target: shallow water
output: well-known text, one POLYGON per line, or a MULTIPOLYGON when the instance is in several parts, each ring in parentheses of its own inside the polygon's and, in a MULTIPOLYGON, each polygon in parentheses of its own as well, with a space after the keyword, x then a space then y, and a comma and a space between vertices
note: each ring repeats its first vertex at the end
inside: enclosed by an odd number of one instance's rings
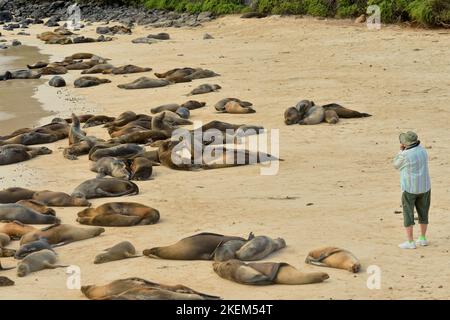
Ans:
MULTIPOLYGON (((33 96, 38 86, 46 82, 44 79, 32 79, 28 80, 18 80, 0 81, 0 135, 5 135, 20 128, 35 126, 41 118, 51 115, 50 112, 43 110, 40 102, 36 99, 33 96)), ((41 54, 36 47, 24 46, 19 46, 0 51, 0 73, 10 70, 27 69, 26 65, 34 63, 38 61, 48 61, 49 56, 41 54)))

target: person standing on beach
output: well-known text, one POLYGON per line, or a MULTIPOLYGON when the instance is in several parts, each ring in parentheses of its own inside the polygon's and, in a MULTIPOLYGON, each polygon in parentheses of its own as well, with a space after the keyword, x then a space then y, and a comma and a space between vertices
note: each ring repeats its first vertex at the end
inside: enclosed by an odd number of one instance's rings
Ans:
POLYGON ((426 234, 428 225, 428 216, 431 198, 431 186, 428 165, 428 155, 426 150, 421 146, 416 133, 410 131, 405 133, 401 133, 399 137, 400 143, 400 151, 394 159, 394 167, 400 171, 400 178, 402 193, 402 200, 404 223, 406 230, 408 240, 398 246, 403 249, 415 249, 416 245, 427 246, 426 234), (420 229, 421 234, 415 243, 413 238, 414 214, 414 206, 417 210, 420 229))

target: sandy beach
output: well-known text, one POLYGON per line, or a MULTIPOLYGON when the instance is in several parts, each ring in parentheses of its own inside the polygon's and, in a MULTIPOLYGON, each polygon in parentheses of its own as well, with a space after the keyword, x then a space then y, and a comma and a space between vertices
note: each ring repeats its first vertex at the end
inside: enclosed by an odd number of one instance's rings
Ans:
MULTIPOLYGON (((104 114, 114 116, 128 110, 149 114, 152 107, 169 103, 181 103, 191 99, 185 95, 200 83, 216 83, 223 87, 222 91, 194 97, 207 103, 207 107, 192 111, 192 120, 207 122, 213 120, 260 125, 268 129, 279 129, 281 162, 278 175, 261 176, 259 165, 195 172, 174 171, 162 166, 154 168, 154 180, 138 182, 141 192, 138 196, 92 200, 94 206, 113 201, 130 201, 143 203, 159 210, 162 218, 157 225, 109 229, 100 237, 70 244, 57 249, 61 263, 80 266, 82 284, 104 284, 117 279, 135 276, 166 284, 183 284, 199 291, 230 299, 447 299, 450 295, 450 275, 447 271, 450 246, 450 177, 448 133, 450 114, 450 32, 445 30, 412 29, 391 25, 377 31, 346 21, 274 16, 259 20, 243 20, 236 16, 227 16, 195 28, 147 29, 141 26, 134 28, 132 35, 118 35, 113 42, 67 45, 46 45, 36 38, 36 34, 53 29, 34 25, 27 30, 32 36, 20 36, 1 31, 8 40, 16 38, 28 46, 35 46, 53 62, 77 52, 90 52, 110 59, 113 65, 133 64, 154 69, 150 73, 123 76, 99 75, 113 82, 91 88, 79 89, 73 88, 73 81, 81 73, 75 70, 64 76, 68 84, 67 88, 53 88, 44 83, 38 87, 35 97, 56 116, 67 117, 71 112, 104 114), (157 246, 169 245, 184 237, 205 231, 245 237, 250 233, 284 238, 288 246, 264 261, 287 262, 304 271, 326 271, 331 277, 323 283, 301 286, 244 286, 219 278, 208 261, 166 261, 144 257, 96 265, 92 264, 94 257, 104 249, 124 240, 132 241, 138 251, 157 246), (392 166, 392 159, 398 151, 398 133, 414 129, 429 152, 433 194, 429 233, 430 247, 402 251, 396 246, 405 239, 400 209, 399 175, 392 166), (286 126, 283 121, 284 110, 303 99, 310 99, 319 104, 335 102, 352 109, 373 114, 371 118, 342 120, 337 125, 286 126), (120 90, 117 85, 174 68, 187 66, 207 68, 219 73, 220 77, 146 90, 120 90), (336 269, 326 269, 304 264, 308 251, 323 246, 337 246, 352 251, 362 262, 362 272, 355 274, 336 269), (218 114, 212 106, 224 97, 234 97, 253 102, 257 113, 244 115, 218 114), (149 45, 131 43, 131 39, 157 32, 169 32, 171 40, 149 45), (370 290, 367 286, 367 267, 377 265, 382 272, 381 289, 370 290), (204 33, 210 33, 215 39, 203 40, 204 33)), ((54 153, 19 164, 0 167, 0 188, 21 187, 69 192, 82 182, 95 177, 85 155, 75 162, 63 158, 62 150, 69 142, 63 141, 47 145, 54 153)), ((24 278, 17 278, 15 270, 0 273, 16 281, 16 286, 1 288, 0 299, 86 299, 80 291, 67 289, 65 268, 34 273, 24 278)), ((76 217, 81 208, 57 208, 56 212, 64 223, 77 225, 76 217)), ((97 127, 86 130, 90 135, 108 139, 105 129, 97 127)), ((84 36, 94 36, 97 23, 81 31, 84 36)), ((13 266, 17 262, 11 258, 1 258, 3 266, 13 266)), ((21 123, 15 122, 16 128, 29 126, 28 118, 21 123)), ((53 115, 40 121, 48 122, 53 115)))

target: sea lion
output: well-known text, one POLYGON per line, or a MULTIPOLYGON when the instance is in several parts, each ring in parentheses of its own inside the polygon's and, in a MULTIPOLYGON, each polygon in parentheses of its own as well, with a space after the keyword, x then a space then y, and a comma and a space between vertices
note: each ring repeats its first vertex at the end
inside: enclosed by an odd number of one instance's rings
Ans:
POLYGON ((184 107, 180 107, 176 109, 175 113, 179 115, 181 118, 185 119, 189 119, 190 115, 190 113, 189 109, 188 109, 184 107))
POLYGON ((136 195, 139 193, 139 189, 137 185, 130 181, 113 178, 98 178, 94 179, 90 179, 77 186, 72 194, 73 197, 78 198, 92 199, 96 198, 109 197, 118 197, 128 195, 136 195))
POLYGON ((75 80, 74 83, 75 88, 82 88, 96 86, 101 85, 99 84, 109 83, 112 81, 108 79, 102 79, 95 77, 88 76, 84 76, 75 80))
POLYGON ((50 215, 55 216, 56 214, 55 210, 46 206, 46 205, 38 201, 29 199, 31 200, 21 200, 17 202, 17 204, 33 209, 33 210, 45 215, 50 215))
POLYGON ((122 144, 115 146, 103 148, 98 145, 91 149, 89 155, 89 159, 93 161, 97 161, 104 157, 115 157, 121 159, 126 159, 133 158, 140 155, 145 151, 144 148, 136 144, 129 143, 127 144, 122 144))
POLYGON ((91 68, 97 64, 96 62, 90 61, 83 62, 79 61, 81 62, 73 62, 69 64, 68 64, 64 67, 68 70, 86 70, 91 68))
POLYGON ((214 261, 220 261, 218 262, 227 261, 232 259, 236 259, 236 251, 240 249, 246 242, 247 241, 239 240, 231 240, 224 243, 225 244, 220 244, 215 251, 214 256, 214 261))
POLYGON ((41 238, 46 238, 51 245, 56 246, 61 246, 72 242, 79 241, 92 238, 98 236, 104 232, 106 232, 104 228, 95 227, 87 228, 81 228, 66 224, 57 224, 38 230, 33 231, 26 234, 21 238, 20 243, 22 245, 39 240, 41 238))
POLYGON ((89 139, 87 140, 81 141, 77 143, 73 144, 68 147, 64 149, 63 154, 64 157, 70 160, 77 160, 79 156, 89 154, 90 150, 98 143, 102 143, 106 141, 99 139, 95 141, 89 139))
POLYGON ((174 112, 181 107, 179 104, 167 104, 163 105, 153 108, 150 110, 152 114, 154 114, 159 113, 165 111, 169 111, 174 112))
POLYGON ((99 74, 101 73, 106 74, 106 73, 114 68, 114 66, 110 64, 97 64, 88 69, 82 71, 81 74, 99 74))
POLYGON ((52 65, 48 65, 48 66, 41 68, 38 72, 42 75, 59 75, 66 74, 68 71, 65 67, 61 66, 52 65))
POLYGON ((11 71, 11 78, 9 79, 39 79, 41 76, 41 74, 30 70, 19 70, 15 71, 11 71))
POLYGON ((139 278, 128 278, 114 281, 106 285, 102 286, 90 285, 81 287, 82 293, 88 298, 92 300, 167 300, 216 300, 221 299, 218 297, 204 294, 193 290, 187 287, 180 285, 170 286, 152 282, 139 278))
POLYGON ((111 142, 123 144, 147 144, 155 141, 164 140, 170 137, 170 133, 158 130, 141 130, 122 135, 118 137, 111 139, 111 142))
POLYGON ((150 34, 146 37, 148 38, 160 40, 168 40, 170 39, 170 35, 167 33, 161 32, 163 33, 154 34, 150 34))
POLYGON ((218 74, 213 71, 205 69, 200 68, 196 68, 194 72, 184 78, 191 80, 201 79, 213 77, 220 76, 220 74, 218 74))
POLYGON ((331 109, 327 110, 325 108, 324 121, 330 124, 336 124, 339 120, 339 116, 338 116, 336 111, 331 109))
MULTIPOLYGON (((320 123, 324 121, 325 117, 325 110, 320 106, 315 105, 310 108, 305 112, 303 117, 298 122, 298 124, 303 125, 315 125, 320 123)), ((300 113, 302 113, 301 110, 300 113)))
POLYGON ((59 223, 60 219, 54 216, 50 215, 45 215, 31 209, 27 207, 17 204, 0 204, 0 220, 12 222, 13 221, 18 221, 25 224, 50 224, 59 223))
POLYGON ((155 88, 162 87, 166 86, 170 84, 170 82, 164 79, 153 79, 146 77, 141 77, 130 83, 117 85, 119 88, 124 89, 138 89, 155 88))
POLYGON ((117 67, 103 71, 102 73, 105 74, 112 74, 116 75, 127 74, 137 73, 148 72, 152 70, 152 68, 140 67, 133 65, 124 65, 126 66, 117 67))
POLYGON ((16 240, 20 239, 23 235, 37 230, 37 229, 31 226, 29 226, 17 221, 12 221, 14 222, 4 223, 0 223, 0 233, 3 233, 8 235, 11 239, 16 240))
POLYGON ((183 239, 172 245, 164 247, 157 247, 144 250, 143 254, 150 257, 174 260, 212 260, 216 249, 219 245, 231 240, 238 240, 245 241, 245 238, 231 236, 227 236, 211 233, 200 233, 183 239))
POLYGON ((334 247, 324 247, 319 249, 314 250, 309 253, 305 261, 306 263, 314 265, 321 266, 343 269, 347 270, 354 273, 358 273, 361 269, 361 265, 358 259, 350 252, 346 250, 334 247))
POLYGON ((226 112, 225 107, 228 102, 233 101, 239 103, 239 105, 240 105, 245 108, 250 107, 253 105, 251 102, 245 101, 241 101, 240 99, 234 98, 224 98, 216 103, 214 107, 219 112, 226 112))
POLYGON ((53 251, 52 247, 46 238, 41 238, 37 240, 23 245, 16 251, 15 256, 14 254, 15 259, 20 260, 32 253, 37 252, 44 250, 48 250, 53 251))
POLYGON ((108 175, 115 178, 124 179, 130 179, 131 174, 128 170, 125 161, 117 158, 111 157, 104 157, 91 164, 90 170, 98 173, 97 178, 102 178, 108 175))
POLYGON ((19 144, 9 144, 11 145, 0 146, 0 165, 5 165, 17 163, 29 160, 34 158, 40 155, 47 155, 52 153, 52 151, 45 147, 34 148, 19 144))
POLYGON ((10 243, 11 239, 8 234, 0 232, 0 248, 1 248, 8 245, 10 243))
MULTIPOLYGON (((12 286, 16 283, 14 281, 4 276, 0 276, 0 287, 12 286)), ((1 263, 0 264, 0 270, 7 270, 10 268, 2 268, 1 263)))
POLYGON ((152 126, 151 121, 146 121, 142 124, 144 125, 134 124, 135 121, 133 121, 121 128, 108 128, 111 137, 114 138, 120 137, 124 135, 136 132, 145 131, 149 130, 152 126))
POLYGON ((103 226, 113 226, 118 227, 123 226, 146 225, 154 224, 158 222, 160 218, 160 214, 158 210, 138 203, 128 202, 110 202, 102 205, 96 208, 88 208, 78 213, 77 221, 81 224, 103 226))
POLYGON ((23 188, 15 187, 6 189, 0 191, 0 203, 4 204, 5 203, 16 203, 17 201, 24 200, 32 199, 33 196, 36 191, 31 190, 23 188))
POLYGON ((46 67, 47 67, 48 63, 47 62, 39 61, 31 65, 28 65, 26 66, 30 69, 40 69, 46 67))
POLYGON ((50 191, 44 190, 46 191, 40 191, 33 194, 33 199, 38 201, 48 206, 59 207, 83 207, 92 205, 86 199, 74 197, 62 192, 56 192, 50 191))
POLYGON ((236 258, 240 260, 247 261, 252 261, 259 260, 263 259, 272 253, 286 247, 285 240, 281 238, 273 239, 269 237, 265 236, 256 236, 246 243, 240 248, 236 252, 236 258))
POLYGON ((132 160, 130 160, 131 162, 130 166, 131 172, 131 180, 141 181, 148 180, 150 179, 153 171, 153 162, 148 159, 144 157, 137 157, 132 160))
POLYGON ((128 241, 124 241, 117 244, 112 247, 105 250, 103 250, 107 252, 99 254, 95 257, 94 264, 100 264, 130 258, 135 258, 140 256, 136 256, 136 250, 134 246, 128 241))
POLYGON ((55 142, 62 139, 62 138, 52 133, 40 132, 34 130, 29 132, 21 134, 10 139, 2 141, 0 141, 0 146, 5 145, 9 145, 13 144, 20 145, 30 145, 45 144, 55 142))
POLYGON ((201 102, 193 100, 189 100, 181 105, 180 107, 185 108, 187 108, 189 110, 193 110, 201 108, 205 106, 206 104, 205 102, 201 102))
POLYGON ((294 107, 290 107, 285 111, 284 116, 284 121, 286 125, 288 125, 297 124, 300 119, 300 115, 298 109, 294 107))
POLYGON ((321 106, 326 110, 334 110, 340 118, 354 118, 371 117, 371 115, 367 113, 363 113, 353 110, 344 107, 340 105, 335 103, 330 103, 332 104, 328 104, 321 106))
POLYGON ((88 128, 97 126, 113 122, 115 119, 115 117, 111 117, 103 115, 98 115, 100 116, 94 116, 88 119, 84 124, 83 128, 88 128))
POLYGON ((239 103, 235 101, 230 101, 225 104, 225 112, 232 114, 239 114, 254 113, 256 112, 253 108, 249 107, 245 107, 243 106, 239 103))
POLYGON ((192 80, 193 79, 188 79, 186 78, 196 70, 191 68, 187 67, 189 68, 177 68, 166 72, 161 74, 159 73, 155 73, 155 76, 159 78, 163 78, 171 83, 176 83, 191 82, 192 80))
POLYGON ((80 52, 82 53, 76 53, 71 55, 69 58, 76 60, 81 60, 90 59, 95 55, 91 53, 86 53, 80 52))
POLYGON ((222 88, 220 85, 214 84, 202 84, 191 91, 188 95, 195 95, 204 94, 212 92, 215 92, 222 88))
MULTIPOLYGON (((186 125, 193 125, 192 121, 185 119, 181 118, 177 113, 170 111, 165 111, 160 114, 165 113, 164 114, 164 122, 165 122, 173 126, 186 125)), ((152 126, 151 128, 155 130, 159 130, 159 128, 153 127, 153 119, 159 115, 159 114, 156 114, 152 119, 152 126)))
POLYGON ((57 255, 52 251, 44 249, 44 250, 33 253, 25 257, 22 261, 18 263, 17 270, 17 277, 23 277, 33 272, 34 272, 46 269, 52 269, 62 267, 66 267, 68 266, 60 265, 56 265, 57 259, 57 255))
POLYGON ((274 263, 270 262, 266 263, 247 263, 237 260, 230 260, 223 262, 213 262, 213 270, 222 278, 242 284, 251 285, 269 285, 274 284, 297 285, 316 283, 322 282, 329 278, 328 274, 321 272, 315 272, 307 273, 301 272, 292 266, 286 263, 274 263))

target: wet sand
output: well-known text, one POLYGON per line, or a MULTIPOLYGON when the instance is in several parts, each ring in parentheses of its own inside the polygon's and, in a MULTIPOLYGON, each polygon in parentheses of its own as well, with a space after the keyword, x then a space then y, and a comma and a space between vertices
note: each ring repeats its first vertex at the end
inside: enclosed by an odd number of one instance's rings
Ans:
MULTIPOLYGON (((0 81, 0 135, 4 135, 19 128, 35 126, 42 117, 50 116, 52 112, 47 111, 42 108, 42 104, 34 97, 38 86, 44 83, 45 79, 35 79, 31 80, 0 81)), ((37 47, 23 45, 21 46, 11 47, 4 50, 0 50, 0 73, 9 70, 27 69, 26 65, 34 63, 38 61, 48 61, 49 55, 42 54, 37 47)))
MULTIPOLYGON (((237 17, 225 17, 195 29, 147 29, 138 26, 131 36, 120 36, 113 42, 61 46, 45 45, 34 37, 37 33, 51 29, 34 25, 29 31, 33 36, 18 38, 24 43, 38 46, 55 61, 76 52, 90 52, 111 58, 114 65, 133 64, 163 72, 176 67, 204 67, 220 73, 220 77, 179 84, 162 88, 130 91, 117 89, 117 85, 144 76, 153 77, 153 73, 122 76, 102 75, 98 77, 111 79, 112 83, 91 88, 74 89, 72 79, 64 91, 42 85, 53 95, 52 106, 68 99, 70 107, 57 114, 66 117, 73 111, 80 113, 94 109, 97 113, 115 116, 127 110, 148 114, 152 106, 189 100, 185 94, 201 83, 217 83, 223 87, 222 91, 195 97, 208 107, 192 111, 192 119, 206 122, 215 119, 235 123, 255 124, 280 131, 280 156, 284 159, 276 176, 261 176, 258 165, 197 172, 180 172, 156 166, 154 180, 137 183, 141 191, 138 196, 93 200, 94 207, 112 201, 134 201, 158 208, 162 219, 157 225, 126 228, 110 228, 100 237, 57 248, 61 263, 80 266, 82 284, 104 284, 117 279, 135 276, 162 283, 186 285, 200 291, 230 299, 446 299, 450 296, 450 274, 446 272, 449 259, 450 193, 450 175, 448 135, 450 71, 450 38, 438 30, 407 29, 396 26, 384 26, 379 32, 345 21, 319 21, 308 18, 301 19, 273 17, 259 20, 242 20, 237 17), (285 238, 287 247, 263 261, 287 262, 304 271, 326 271, 331 278, 322 284, 299 286, 244 286, 219 278, 208 261, 171 261, 140 258, 94 265, 93 258, 104 249, 124 240, 132 241, 138 251, 151 247, 171 244, 184 237, 205 231, 246 237, 249 232, 285 238), (392 159, 398 151, 398 133, 411 129, 416 130, 429 153, 433 190, 429 238, 431 246, 403 252, 396 246, 405 239, 400 211, 399 174, 392 168, 392 159), (338 125, 284 126, 283 111, 305 97, 319 104, 338 102, 349 108, 373 114, 371 118, 342 120, 338 125), (337 246, 352 251, 362 262, 362 271, 356 275, 343 270, 321 268, 304 264, 308 251, 322 246, 337 246), (224 97, 235 97, 253 102, 257 113, 245 115, 217 114, 212 105, 224 97), (131 39, 157 32, 169 32, 173 40, 148 45, 132 45, 131 39), (381 290, 369 290, 367 268, 372 265, 380 266, 381 272, 381 290), (202 40, 205 32, 215 36, 214 40, 202 40)), ((55 153, 20 164, 0 168, 1 188, 18 186, 71 192, 79 183, 96 176, 90 170, 87 156, 75 162, 64 159, 60 148, 67 147, 67 140, 48 145, 55 153)), ((67 276, 64 269, 39 271, 24 278, 17 278, 14 270, 1 272, 16 281, 16 286, 2 288, 0 298, 21 299, 85 299, 81 292, 66 288, 67 276)), ((56 208, 62 222, 75 225, 78 208, 56 208)), ((108 138, 104 128, 88 128, 87 134, 108 138)), ((87 36, 95 35, 95 24, 82 33, 87 36)), ((4 266, 15 265, 15 260, 1 259, 4 266)), ((78 77, 80 71, 72 71, 66 79, 78 77)))

